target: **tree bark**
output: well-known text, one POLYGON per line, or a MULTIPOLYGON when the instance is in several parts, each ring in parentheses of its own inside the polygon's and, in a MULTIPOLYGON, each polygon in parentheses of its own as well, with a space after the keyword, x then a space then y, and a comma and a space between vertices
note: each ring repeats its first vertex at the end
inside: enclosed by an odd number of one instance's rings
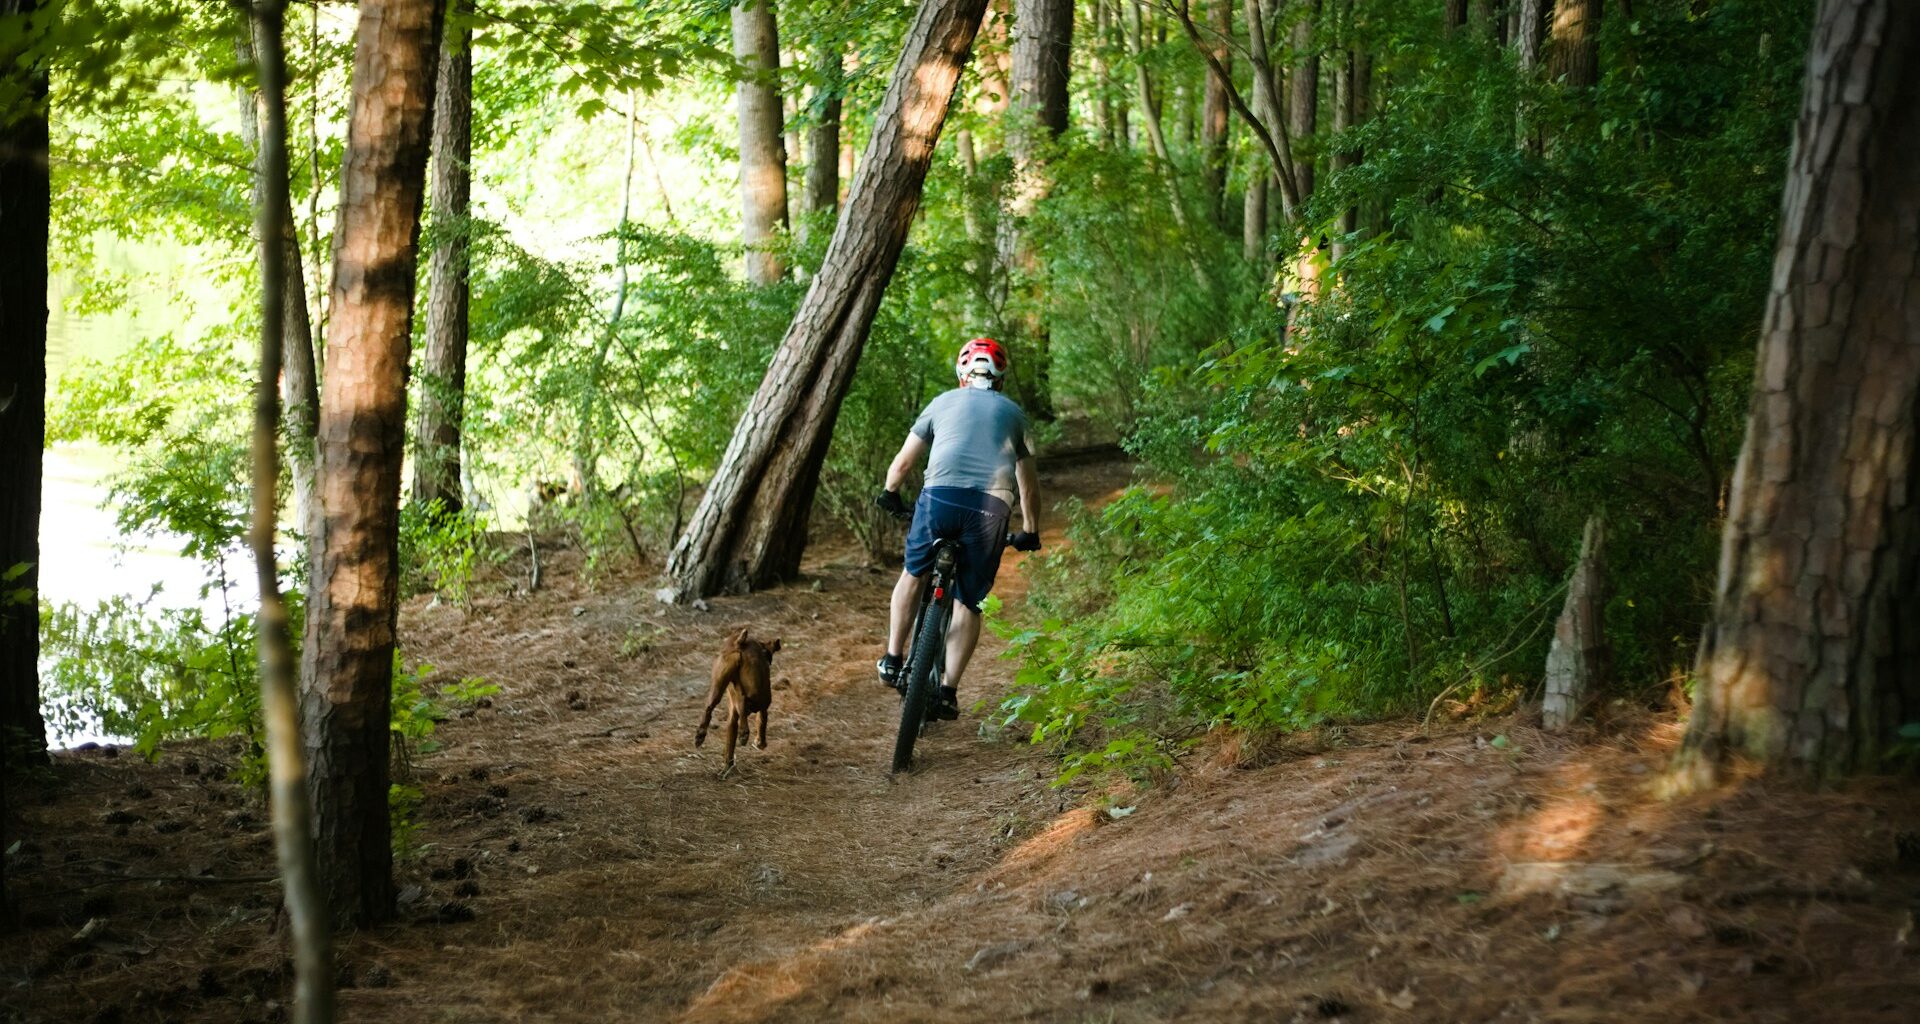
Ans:
MULTIPOLYGON (((1358 148, 1340 137, 1358 123, 1356 89, 1358 84, 1356 72, 1357 56, 1353 48, 1353 41, 1349 40, 1346 47, 1337 52, 1334 71, 1333 130, 1336 140, 1331 161, 1331 169, 1336 176, 1356 166, 1361 158, 1358 148)), ((1330 245, 1332 263, 1338 264, 1344 257, 1347 249, 1346 236, 1356 232, 1358 224, 1357 208, 1350 205, 1343 210, 1336 226, 1337 236, 1330 245)))
POLYGON ((456 513, 462 508, 461 453, 467 352, 469 342, 472 88, 472 27, 464 23, 448 32, 439 61, 433 124, 430 197, 435 244, 430 258, 420 404, 411 499, 422 506, 438 500, 442 513, 456 513))
POLYGON ((1020 142, 1010 143, 1016 162, 1031 158, 1037 143, 1059 136, 1068 125, 1069 82, 1074 6, 1071 0, 1016 0, 1016 21, 1012 49, 1011 95, 1013 108, 1040 130, 1015 132, 1020 142))
MULTIPOLYGON (((1052 184, 1041 154, 1067 128, 1070 61, 1073 24, 1073 0, 1016 0, 1016 19, 1012 44, 1011 98, 1008 149, 1013 162, 1013 180, 1006 215, 998 220, 1000 261, 1030 283, 1038 273, 1040 260, 1023 225, 1050 191, 1052 184)), ((1013 391, 1039 420, 1054 419, 1050 372, 1050 330, 1039 307, 1039 289, 1029 289, 1024 312, 1014 326, 1017 337, 1009 339, 1013 352, 1013 391)))
POLYGON ((1321 10, 1321 0, 1305 0, 1304 11, 1293 24, 1291 43, 1295 59, 1288 82, 1288 131, 1290 135, 1294 165, 1294 203, 1296 207, 1311 199, 1315 185, 1315 167, 1312 138, 1317 129, 1320 59, 1314 37, 1321 10))
POLYGON ((1268 260, 1266 239, 1267 219, 1267 187, 1268 171, 1263 167, 1257 166, 1249 179, 1243 199, 1242 229, 1243 233, 1243 254, 1246 261, 1263 267, 1268 260))
POLYGON ((736 90, 739 128, 743 239, 748 250, 745 262, 747 280, 757 285, 771 284, 784 276, 785 268, 780 256, 767 248, 787 224, 787 189, 782 107, 779 86, 779 53, 777 28, 772 0, 757 0, 750 6, 732 7, 733 47, 741 79, 736 90))
POLYGON ((1598 48, 1600 26, 1605 0, 1557 0, 1551 27, 1549 76, 1572 88, 1587 89, 1597 84, 1599 73, 1598 48))
POLYGON ((279 396, 275 389, 282 370, 287 305, 303 292, 288 290, 298 279, 289 280, 286 226, 292 223, 287 167, 283 0, 257 0, 251 26, 259 89, 258 154, 256 165, 265 201, 254 204, 261 274, 260 376, 255 385, 255 419, 252 440, 253 491, 250 542, 256 562, 260 609, 257 620, 262 712, 267 735, 273 832, 291 930, 295 976, 293 1020, 298 1024, 329 1024, 334 1018, 334 980, 331 958, 328 909, 316 877, 308 783, 301 746, 297 668, 290 638, 288 609, 280 593, 276 559, 279 396))
POLYGON ((303 726, 310 757, 320 873, 336 923, 372 923, 390 917, 393 909, 389 807, 390 705, 398 590, 397 526, 406 412, 406 390, 421 210, 441 32, 441 7, 435 0, 362 0, 356 36, 347 145, 343 160, 331 290, 332 315, 318 429, 320 533, 303 650, 303 726))
MULTIPOLYGON (((318 404, 318 384, 305 270, 290 198, 281 221, 284 299, 281 331, 282 345, 280 385, 291 467, 296 519, 309 534, 315 509, 314 441, 318 404)), ((264 154, 259 141, 263 98, 257 90, 243 90, 240 106, 242 142, 254 156, 250 201, 256 213, 270 204, 273 187, 263 164, 264 154)), ((236 0, 235 7, 243 19, 238 48, 242 64, 256 62, 250 0, 236 0)))
POLYGON ((1207 68, 1201 115, 1201 139, 1205 159, 1204 182, 1216 222, 1224 229, 1228 223, 1225 190, 1229 152, 1229 108, 1228 91, 1232 69, 1233 8, 1231 0, 1212 0, 1209 9, 1210 25, 1214 37, 1207 43, 1215 59, 1207 68))
POLYGON ((669 559, 668 572, 677 581, 669 596, 688 598, 745 586, 761 586, 796 574, 806 541, 808 520, 833 425, 879 303, 906 240, 947 112, 985 10, 986 0, 923 0, 875 119, 871 137, 825 259, 751 403, 742 418, 688 528, 669 559))
POLYGON ((1593 514, 1586 523, 1578 561, 1551 641, 1544 674, 1542 709, 1544 727, 1559 732, 1576 719, 1592 694, 1604 685, 1610 668, 1610 651, 1604 630, 1604 609, 1609 598, 1608 579, 1605 564, 1605 525, 1601 515, 1593 514))
MULTIPOLYGON (((16 90, 33 104, 9 124, 0 125, 0 349, 0 501, 0 790, 22 766, 46 763, 46 733, 41 711, 37 665, 39 654, 39 541, 45 424, 50 189, 47 78, 43 67, 21 63, 26 20, 41 13, 39 0, 0 0, 0 16, 23 27, 20 35, 0 45, 0 65, 16 90)), ((0 816, 0 846, 4 845, 4 816, 0 816)))
POLYGON ((1682 759, 1704 782, 1725 752, 1738 752, 1800 773, 1829 776, 1879 768, 1903 724, 1920 719, 1920 426, 1920 160, 1920 9, 1902 0, 1823 0, 1814 30, 1783 205, 1781 235, 1759 349, 1747 432, 1732 480, 1714 607, 1700 647, 1694 708, 1682 759))
POLYGON ((1515 48, 1520 71, 1524 74, 1530 72, 1538 65, 1545 24, 1545 8, 1549 0, 1514 0, 1516 7, 1515 26, 1512 44, 1515 48))
POLYGON ((814 100, 815 120, 808 137, 808 162, 805 182, 806 208, 809 214, 837 210, 839 206, 839 161, 843 88, 843 66, 841 50, 837 43, 823 43, 816 51, 816 59, 823 76, 823 83, 814 100))

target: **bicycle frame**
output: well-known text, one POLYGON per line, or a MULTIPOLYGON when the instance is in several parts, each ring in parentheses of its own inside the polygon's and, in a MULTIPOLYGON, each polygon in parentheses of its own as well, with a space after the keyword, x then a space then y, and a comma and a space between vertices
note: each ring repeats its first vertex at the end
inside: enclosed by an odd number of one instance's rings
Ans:
POLYGON ((952 587, 958 573, 962 550, 957 540, 941 539, 936 543, 933 566, 923 584, 918 606, 909 635, 909 654, 902 668, 901 685, 902 708, 892 770, 898 773, 909 766, 915 741, 928 725, 930 708, 944 676, 947 632, 951 622, 954 598, 952 587))

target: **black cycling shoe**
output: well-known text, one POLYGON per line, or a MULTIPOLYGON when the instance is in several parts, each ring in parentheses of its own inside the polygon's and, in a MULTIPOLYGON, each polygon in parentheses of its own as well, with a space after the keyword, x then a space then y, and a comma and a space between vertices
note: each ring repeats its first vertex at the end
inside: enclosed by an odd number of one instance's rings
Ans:
POLYGON ((892 689, 899 690, 902 685, 901 678, 903 667, 902 659, 896 656, 887 655, 878 660, 876 667, 881 682, 892 689))
POLYGON ((956 720, 959 716, 959 710, 957 702, 957 691, 952 687, 941 686, 939 689, 930 713, 932 718, 940 720, 956 720))

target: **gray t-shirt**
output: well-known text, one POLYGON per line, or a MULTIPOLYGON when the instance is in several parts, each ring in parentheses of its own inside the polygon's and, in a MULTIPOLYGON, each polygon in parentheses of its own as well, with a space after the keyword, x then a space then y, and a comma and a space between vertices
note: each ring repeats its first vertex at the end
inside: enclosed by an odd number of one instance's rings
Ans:
POLYGON ((1027 437, 1028 419, 1016 403, 999 392, 985 389, 961 388, 944 392, 929 403, 912 428, 913 433, 931 446, 925 478, 925 487, 958 487, 984 491, 1001 498, 1011 506, 1016 504, 1015 462, 1031 455, 1027 437))

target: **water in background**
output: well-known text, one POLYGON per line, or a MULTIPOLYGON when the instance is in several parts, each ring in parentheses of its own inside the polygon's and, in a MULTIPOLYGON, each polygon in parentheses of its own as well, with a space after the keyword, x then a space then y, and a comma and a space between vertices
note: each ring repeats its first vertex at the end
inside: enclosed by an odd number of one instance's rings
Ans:
MULTIPOLYGON (((157 584, 162 590, 152 603, 171 608, 201 606, 214 615, 222 606, 218 593, 201 600, 202 567, 179 554, 180 541, 166 537, 122 538, 107 507, 109 478, 119 468, 113 453, 96 445, 61 443, 45 451, 42 496, 40 593, 52 603, 75 602, 88 609, 117 594, 145 598, 157 584)), ((48 361, 49 392, 85 358, 107 362, 131 350, 141 339, 169 333, 188 338, 213 329, 230 317, 224 287, 204 274, 207 257, 192 247, 169 240, 126 241, 104 233, 95 237, 92 265, 96 274, 122 278, 127 284, 122 300, 109 310, 72 312, 81 285, 68 274, 56 275, 49 288, 48 361)), ((123 742, 126 738, 103 735, 97 727, 68 734, 50 733, 49 744, 61 749, 86 742, 123 742)), ((236 574, 242 586, 230 595, 237 608, 251 608, 256 599, 251 568, 236 574)))

